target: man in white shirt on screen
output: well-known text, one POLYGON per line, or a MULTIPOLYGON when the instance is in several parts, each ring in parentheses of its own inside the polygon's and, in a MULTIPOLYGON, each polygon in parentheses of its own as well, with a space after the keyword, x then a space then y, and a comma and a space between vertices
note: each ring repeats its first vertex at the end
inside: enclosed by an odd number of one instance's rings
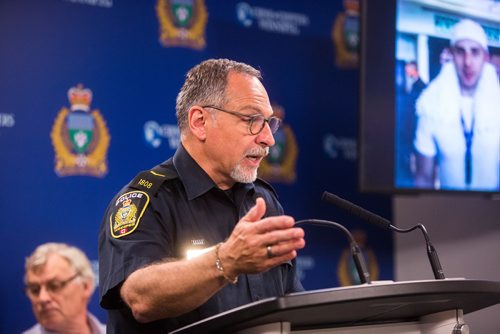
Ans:
POLYGON ((486 34, 480 25, 468 19, 463 19, 454 26, 451 41, 452 61, 444 64, 439 74, 422 93, 416 104, 417 125, 414 143, 417 153, 415 183, 418 188, 435 188, 455 190, 493 191, 499 189, 500 159, 500 87, 494 67, 488 62, 489 56, 486 34))

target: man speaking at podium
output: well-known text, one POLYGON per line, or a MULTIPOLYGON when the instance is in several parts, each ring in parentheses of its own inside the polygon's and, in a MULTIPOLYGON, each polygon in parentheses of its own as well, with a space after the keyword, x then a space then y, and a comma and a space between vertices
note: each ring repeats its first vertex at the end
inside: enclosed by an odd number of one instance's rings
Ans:
POLYGON ((164 333, 232 308, 266 298, 304 290, 296 275, 295 259, 298 249, 305 247, 304 230, 294 227, 294 218, 283 215, 283 209, 270 185, 256 177, 259 164, 275 141, 273 135, 281 121, 274 116, 267 93, 261 82, 261 73, 249 65, 225 59, 210 59, 190 69, 176 102, 176 113, 181 136, 181 144, 173 157, 150 170, 141 172, 113 198, 104 216, 99 235, 100 305, 108 310, 108 333, 164 333))

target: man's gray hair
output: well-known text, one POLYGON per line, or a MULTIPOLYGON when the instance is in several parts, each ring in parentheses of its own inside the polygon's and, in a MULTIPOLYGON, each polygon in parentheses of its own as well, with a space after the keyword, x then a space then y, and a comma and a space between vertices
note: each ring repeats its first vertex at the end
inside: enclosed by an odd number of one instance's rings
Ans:
POLYGON ((27 273, 30 271, 35 271, 39 268, 43 267, 47 262, 49 257, 53 254, 58 255, 67 260, 71 268, 73 268, 77 274, 91 285, 91 291, 93 292, 95 285, 95 276, 90 262, 86 255, 79 249, 64 243, 44 243, 46 244, 39 245, 30 256, 25 259, 25 274, 24 279, 27 284, 27 273))
POLYGON ((178 124, 181 134, 188 128, 188 113, 190 108, 194 105, 211 105, 222 106, 228 101, 225 101, 225 93, 227 85, 227 77, 230 72, 242 73, 262 80, 261 72, 253 67, 247 64, 227 59, 209 59, 193 67, 186 75, 186 79, 176 99, 176 113, 178 124))

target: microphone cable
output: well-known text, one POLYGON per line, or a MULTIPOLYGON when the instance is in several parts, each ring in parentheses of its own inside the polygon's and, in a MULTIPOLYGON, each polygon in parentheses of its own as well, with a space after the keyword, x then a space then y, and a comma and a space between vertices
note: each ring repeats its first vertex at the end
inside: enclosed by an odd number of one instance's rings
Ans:
POLYGON ((348 229, 342 225, 338 223, 332 221, 316 219, 306 219, 294 222, 296 226, 300 225, 305 224, 330 227, 343 231, 349 240, 352 257, 361 283, 365 283, 370 284, 371 282, 369 271, 368 271, 364 257, 359 246, 348 229))

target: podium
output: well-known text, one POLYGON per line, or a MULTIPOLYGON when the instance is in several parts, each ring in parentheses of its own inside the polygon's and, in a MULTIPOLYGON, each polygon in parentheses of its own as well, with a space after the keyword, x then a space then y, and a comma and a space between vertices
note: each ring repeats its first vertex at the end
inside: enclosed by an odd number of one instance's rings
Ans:
POLYGON ((228 333, 251 334, 257 333, 276 334, 299 333, 297 334, 315 333, 372 334, 379 333, 390 334, 394 333, 415 334, 468 334, 469 330, 463 319, 463 315, 500 303, 500 282, 481 280, 453 279, 395 282, 383 282, 345 287, 317 290, 290 294, 282 297, 269 298, 242 306, 205 319, 171 332, 177 334, 214 333, 221 334, 228 333))

